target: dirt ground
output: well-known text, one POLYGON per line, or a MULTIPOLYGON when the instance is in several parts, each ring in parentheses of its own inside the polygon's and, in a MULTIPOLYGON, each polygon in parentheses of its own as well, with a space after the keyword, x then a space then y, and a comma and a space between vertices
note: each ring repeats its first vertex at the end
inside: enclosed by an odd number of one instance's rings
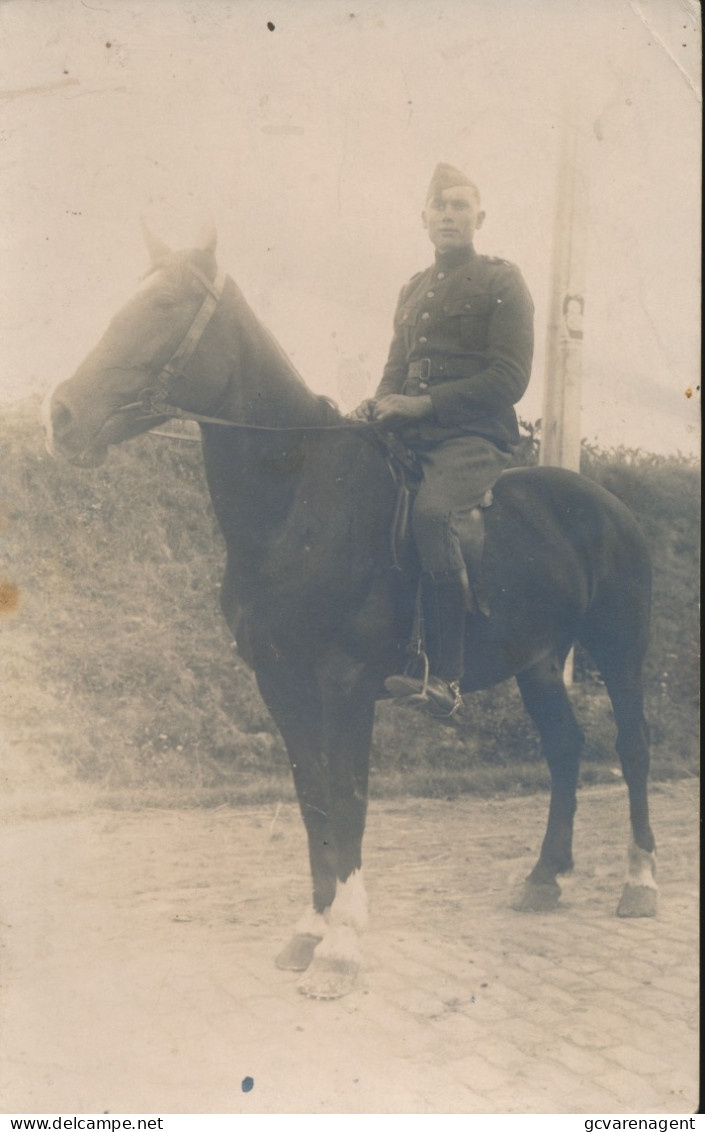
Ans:
POLYGON ((1 857, 3 981, 0 1105, 5 1112, 38 1113, 589 1113, 689 1113, 698 1108, 698 790, 692 781, 653 787, 653 819, 659 846, 661 905, 655 920, 618 920, 614 915, 625 863, 627 802, 624 784, 581 790, 576 830, 576 871, 565 883, 562 907, 547 915, 522 915, 509 910, 509 894, 534 862, 543 832, 548 799, 541 795, 506 800, 402 801, 372 803, 366 841, 366 876, 371 908, 371 930, 365 942, 367 968, 360 989, 338 1002, 309 1001, 296 992, 296 975, 275 969, 272 959, 307 900, 306 851, 301 823, 294 806, 182 811, 44 807, 40 816, 25 805, 6 814, 1 857))

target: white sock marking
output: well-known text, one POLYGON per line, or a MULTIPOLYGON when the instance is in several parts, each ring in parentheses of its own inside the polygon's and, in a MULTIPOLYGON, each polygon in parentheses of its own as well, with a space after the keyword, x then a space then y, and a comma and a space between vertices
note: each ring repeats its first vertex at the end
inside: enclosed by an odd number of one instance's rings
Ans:
POLYGON ((355 870, 345 882, 338 881, 336 887, 336 895, 329 911, 329 920, 332 927, 349 927, 358 933, 366 932, 368 923, 367 898, 361 870, 355 870))
POLYGON ((640 887, 657 888, 655 877, 656 869, 656 857, 655 852, 649 852, 638 847, 632 838, 628 853, 628 866, 627 883, 634 887, 640 887))
POLYGON ((316 912, 313 908, 308 908, 305 913, 301 916, 294 929, 296 934, 316 936, 322 938, 326 933, 328 929, 328 924, 324 915, 316 912))

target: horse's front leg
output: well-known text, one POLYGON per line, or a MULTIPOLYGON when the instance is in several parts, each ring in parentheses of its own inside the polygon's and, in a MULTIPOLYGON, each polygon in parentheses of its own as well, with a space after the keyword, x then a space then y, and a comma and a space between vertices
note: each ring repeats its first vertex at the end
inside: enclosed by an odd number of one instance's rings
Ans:
POLYGON ((322 714, 322 754, 328 768, 330 829, 334 840, 337 869, 334 899, 325 914, 328 930, 315 948, 313 960, 299 982, 300 992, 314 998, 338 998, 354 988, 362 965, 360 939, 367 927, 367 901, 362 875, 362 840, 366 821, 369 755, 374 717, 375 692, 378 686, 378 677, 362 664, 352 660, 340 650, 328 655, 320 670, 322 714))
POLYGON ((312 888, 312 902, 297 922, 292 936, 276 958, 276 965, 282 969, 304 971, 311 963, 315 949, 329 929, 328 912, 335 898, 338 870, 337 849, 330 817, 330 794, 327 767, 322 756, 322 710, 320 692, 315 674, 299 664, 289 664, 279 658, 275 663, 262 664, 257 671, 258 685, 286 744, 302 817, 307 832, 312 888))

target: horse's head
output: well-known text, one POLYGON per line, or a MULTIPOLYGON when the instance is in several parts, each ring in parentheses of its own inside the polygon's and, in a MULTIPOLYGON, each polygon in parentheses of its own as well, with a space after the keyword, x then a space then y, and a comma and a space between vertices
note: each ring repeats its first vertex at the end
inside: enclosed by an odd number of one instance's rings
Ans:
POLYGON ((44 416, 49 452, 83 466, 97 466, 104 461, 108 447, 135 436, 168 419, 168 408, 159 412, 159 400, 193 411, 204 411, 218 403, 227 380, 220 367, 203 366, 195 378, 192 363, 206 327, 219 302, 223 279, 216 279, 215 232, 208 232, 197 249, 175 253, 144 228, 152 267, 134 296, 111 321, 104 335, 71 378, 57 385, 44 401, 44 416))

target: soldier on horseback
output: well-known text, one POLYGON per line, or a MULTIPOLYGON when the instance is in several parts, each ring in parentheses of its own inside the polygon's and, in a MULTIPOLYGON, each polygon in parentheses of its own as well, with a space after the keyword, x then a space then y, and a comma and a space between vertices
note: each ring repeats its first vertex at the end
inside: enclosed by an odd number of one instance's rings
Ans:
MULTIPOLYGON (((309 846, 313 899, 276 962, 284 969, 305 971, 299 989, 313 998, 335 998, 353 989, 360 966, 359 939, 367 921, 361 856, 368 794, 369 751, 381 681, 394 670, 408 620, 407 591, 389 569, 393 549, 379 539, 396 510, 388 450, 348 423, 305 384, 230 277, 217 270, 214 232, 194 248, 172 252, 159 241, 150 240, 151 273, 71 378, 58 384, 44 406, 49 451, 82 467, 99 466, 110 449, 172 416, 199 420, 210 496, 228 553, 220 603, 287 747, 309 846)), ((361 412, 408 439, 418 453, 424 476, 415 511, 435 680, 430 685, 390 675, 391 688, 423 696, 427 709, 452 710, 458 686, 475 691, 515 676, 527 711, 537 726, 551 774, 550 812, 540 855, 513 906, 525 911, 544 911, 559 902, 558 876, 572 868, 572 838, 580 755, 584 740, 562 678, 566 654, 576 639, 590 652, 610 697, 617 726, 617 748, 628 789, 632 837, 627 880, 617 911, 620 916, 652 916, 656 912, 655 845, 648 814, 649 728, 643 712, 643 667, 648 638, 651 580, 648 546, 636 520, 618 499, 591 481, 561 468, 519 469, 496 486, 492 521, 487 523, 487 589, 493 608, 476 632, 463 674, 462 650, 468 529, 477 524, 471 509, 505 465, 518 432, 513 407, 528 381, 531 352, 531 300, 515 267, 476 255, 471 242, 482 215, 476 190, 456 171, 441 167, 435 177, 423 219, 439 254, 435 265, 411 281, 402 294, 390 359, 374 405, 361 412)))
POLYGON ((529 381, 533 350, 533 302, 518 267, 502 259, 477 254, 472 240, 484 221, 478 189, 462 172, 447 164, 436 165, 421 220, 436 250, 434 265, 414 276, 401 290, 394 321, 394 335, 381 381, 373 399, 363 402, 353 416, 381 423, 396 433, 417 454, 423 477, 414 503, 412 523, 422 570, 421 591, 430 678, 426 682, 407 675, 390 677, 386 685, 391 694, 424 703, 435 714, 451 714, 460 701, 466 612, 470 595, 465 557, 471 552, 480 502, 509 462, 519 435, 514 405, 522 396, 529 381))

